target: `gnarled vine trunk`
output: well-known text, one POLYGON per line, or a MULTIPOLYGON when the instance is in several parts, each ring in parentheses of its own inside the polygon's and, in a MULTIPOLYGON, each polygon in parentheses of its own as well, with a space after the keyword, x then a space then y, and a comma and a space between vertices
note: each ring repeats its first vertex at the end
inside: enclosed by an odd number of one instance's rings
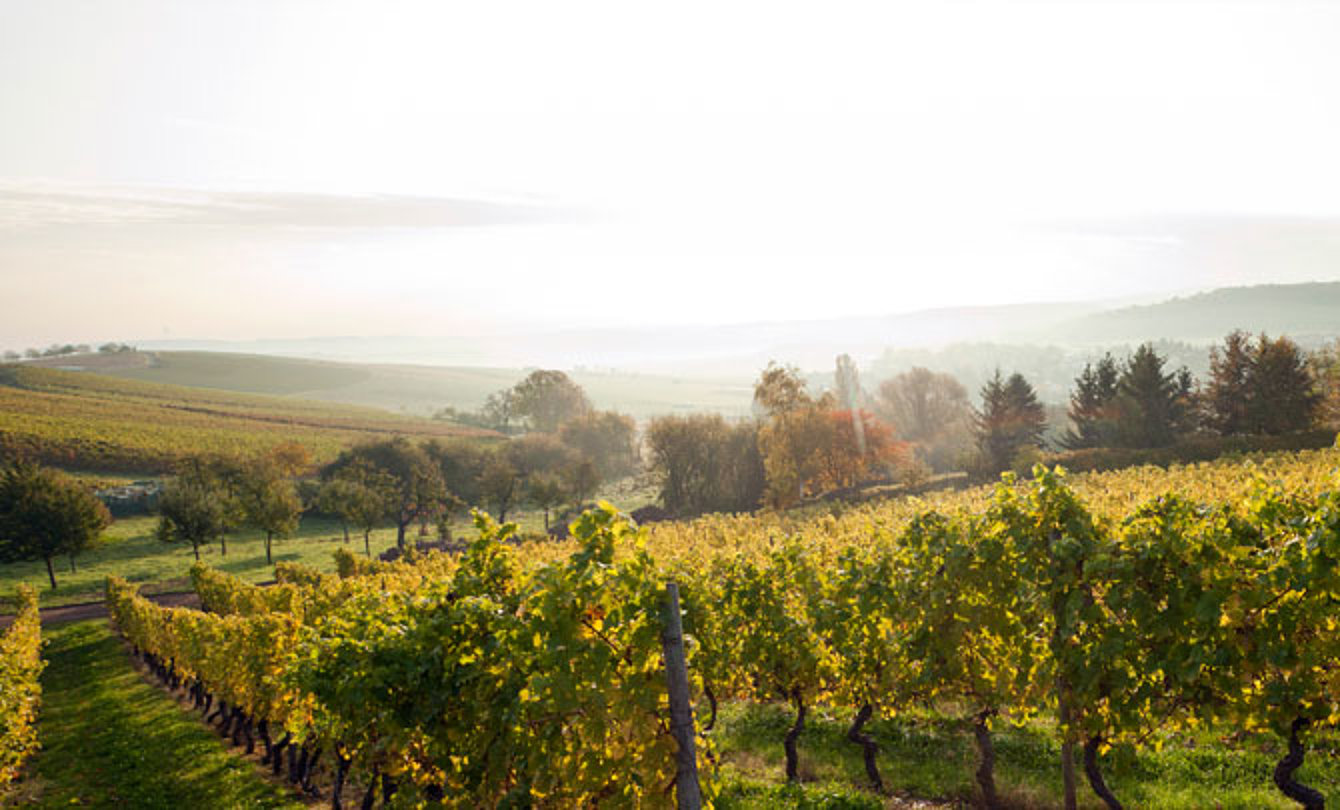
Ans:
POLYGON ((1307 810, 1324 810, 1325 798, 1320 792, 1295 780, 1293 775, 1303 765, 1305 750, 1299 738, 1299 733, 1307 727, 1308 721, 1300 717, 1295 719, 1291 725, 1288 754, 1278 762, 1273 774, 1273 780, 1282 793, 1291 799, 1298 802, 1307 810))
POLYGON ((798 769, 797 739, 803 730, 806 713, 806 709, 800 689, 795 689, 792 694, 793 699, 797 712, 795 722, 784 738, 784 747, 786 758, 786 777, 789 782, 799 782, 798 769))
POLYGON ((353 759, 344 753, 343 747, 337 744, 335 748, 336 768, 332 787, 331 806, 332 810, 342 810, 342 803, 343 791, 349 770, 353 759))
POLYGON ((973 726, 974 737, 979 753, 979 766, 974 774, 982 792, 984 805, 991 810, 1001 807, 994 779, 995 752, 988 721, 995 711, 985 710, 975 716, 973 726))
POLYGON ((704 733, 709 732, 714 728, 717 720, 717 711, 718 709, 716 697, 710 685, 704 683, 704 695, 708 701, 710 709, 710 716, 708 721, 704 726, 702 730, 704 733))
POLYGON ((1071 717, 1069 706, 1068 688, 1062 683, 1060 691, 1062 696, 1059 707, 1059 717, 1062 727, 1067 729, 1061 746, 1063 785, 1063 797, 1065 810, 1077 810, 1077 789, 1074 762, 1074 741, 1069 728, 1071 717))
POLYGON ((864 763, 867 775, 874 790, 882 792, 884 788, 881 776, 877 768, 876 757, 878 747, 875 740, 861 730, 873 713, 873 708, 870 703, 865 703, 859 710, 847 732, 847 740, 862 746, 864 763))
POLYGON ((1105 804, 1109 810, 1124 810, 1123 806, 1107 786, 1105 782, 1098 764, 1099 749, 1102 744, 1102 738, 1095 734, 1086 741, 1083 751, 1084 770, 1090 786, 1093 791, 1105 804))

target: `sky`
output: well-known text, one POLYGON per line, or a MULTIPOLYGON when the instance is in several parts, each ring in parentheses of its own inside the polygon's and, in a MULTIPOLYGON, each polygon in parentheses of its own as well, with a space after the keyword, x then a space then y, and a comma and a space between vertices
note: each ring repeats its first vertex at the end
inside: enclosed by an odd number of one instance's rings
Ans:
POLYGON ((557 2, 418 3, 0 0, 0 349, 69 341, 346 335, 488 335, 573 327, 725 323, 875 315, 936 307, 1139 297, 1235 284, 1340 279, 1340 94, 1340 2, 966 2, 557 2))

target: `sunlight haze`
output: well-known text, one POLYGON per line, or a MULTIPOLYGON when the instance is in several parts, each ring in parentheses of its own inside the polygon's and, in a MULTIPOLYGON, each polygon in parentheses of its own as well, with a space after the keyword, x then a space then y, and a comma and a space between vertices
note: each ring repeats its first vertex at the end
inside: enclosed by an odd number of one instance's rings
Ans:
POLYGON ((384 335, 452 336, 654 324, 711 324, 877 315, 946 306, 1119 299, 1237 284, 1337 279, 1340 108, 1334 101, 1340 7, 1322 3, 1075 2, 743 3, 174 3, 0 2, 0 288, 0 349, 57 341, 384 335))

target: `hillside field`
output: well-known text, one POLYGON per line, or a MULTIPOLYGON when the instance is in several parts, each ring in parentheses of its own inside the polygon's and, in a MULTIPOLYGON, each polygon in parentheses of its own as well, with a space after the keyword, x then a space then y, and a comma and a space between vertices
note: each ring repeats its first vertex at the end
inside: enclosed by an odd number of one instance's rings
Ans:
POLYGON ((487 431, 431 420, 410 417, 370 408, 123 379, 59 369, 12 365, 0 366, 0 453, 20 453, 50 465, 81 471, 151 474, 167 472, 182 457, 222 452, 254 453, 290 440, 305 446, 317 463, 333 460, 341 448, 360 441, 399 435, 421 438, 492 435, 487 431))
MULTIPOLYGON (((477 410, 491 393, 513 386, 527 374, 530 369, 348 363, 274 356, 198 351, 127 352, 109 356, 85 355, 51 358, 34 362, 49 367, 84 371, 131 380, 289 397, 375 408, 428 416, 448 406, 464 410, 477 410)), ((717 379, 575 369, 567 372, 598 408, 614 410, 642 419, 661 414, 712 411, 733 415, 748 414, 752 399, 752 379, 717 379)))

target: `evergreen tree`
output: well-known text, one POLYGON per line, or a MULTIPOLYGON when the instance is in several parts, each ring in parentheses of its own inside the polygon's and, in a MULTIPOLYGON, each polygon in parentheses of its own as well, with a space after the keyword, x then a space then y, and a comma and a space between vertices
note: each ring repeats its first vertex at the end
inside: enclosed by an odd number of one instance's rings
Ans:
POLYGON ((1041 447, 1046 423, 1045 412, 1032 387, 1021 374, 1015 373, 1005 380, 998 370, 981 389, 982 405, 976 414, 976 429, 978 446, 983 464, 989 472, 998 472, 1009 468, 1016 454, 1025 447, 1032 446, 1041 447))
POLYGON ((1165 359, 1158 354, 1151 344, 1142 344, 1127 361, 1118 384, 1117 404, 1120 413, 1119 436, 1122 444, 1129 447, 1146 448, 1167 446, 1188 427, 1193 380, 1185 368, 1173 373, 1164 373, 1165 359))
POLYGON ((1277 434, 1308 429, 1317 416, 1321 398, 1315 383, 1315 370, 1309 367, 1307 357, 1292 340, 1282 336, 1272 341, 1262 333, 1255 343, 1244 332, 1236 331, 1226 337, 1222 350, 1218 347, 1211 350, 1211 379, 1205 393, 1207 418, 1211 426, 1222 435, 1245 434, 1277 434))
POLYGON ((1207 422, 1211 428, 1222 435, 1231 435, 1246 432, 1248 428, 1248 403, 1250 395, 1253 360, 1253 353, 1249 338, 1244 332, 1237 330, 1226 336, 1223 348, 1213 347, 1210 351, 1210 379, 1204 394, 1207 422))
POLYGON ((1304 355, 1295 342, 1284 336, 1271 340, 1263 333, 1259 338, 1252 357, 1249 394, 1247 401, 1247 422, 1253 432, 1273 435, 1308 429, 1312 424, 1321 399, 1313 387, 1313 380, 1304 355))
POLYGON ((1076 387, 1070 398, 1069 417, 1073 425, 1061 440, 1061 444, 1068 449, 1074 449, 1109 446, 1117 439, 1118 417, 1116 405, 1118 390, 1119 371, 1115 360, 1109 352, 1094 365, 1087 362, 1081 375, 1075 379, 1076 387))

